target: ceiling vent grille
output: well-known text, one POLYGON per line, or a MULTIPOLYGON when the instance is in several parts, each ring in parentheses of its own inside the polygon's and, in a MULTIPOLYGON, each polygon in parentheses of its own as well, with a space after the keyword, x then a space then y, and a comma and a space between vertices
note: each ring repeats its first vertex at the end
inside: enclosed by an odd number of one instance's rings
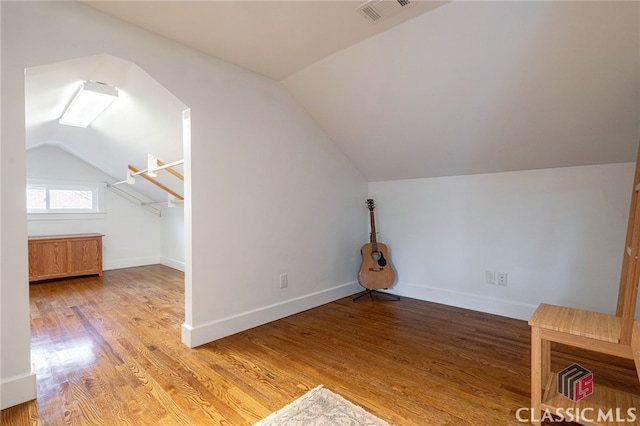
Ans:
POLYGON ((410 0, 370 0, 357 8, 357 12, 367 20, 372 23, 374 23, 394 15, 404 8, 411 4, 410 0))

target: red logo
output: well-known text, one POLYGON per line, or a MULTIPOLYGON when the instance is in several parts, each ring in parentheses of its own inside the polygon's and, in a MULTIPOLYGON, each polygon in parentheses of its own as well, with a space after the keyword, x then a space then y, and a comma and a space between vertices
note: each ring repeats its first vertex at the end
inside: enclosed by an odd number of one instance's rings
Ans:
POLYGON ((558 373, 557 384, 557 389, 559 393, 574 401, 578 401, 593 393, 593 375, 590 371, 579 365, 574 363, 558 373))

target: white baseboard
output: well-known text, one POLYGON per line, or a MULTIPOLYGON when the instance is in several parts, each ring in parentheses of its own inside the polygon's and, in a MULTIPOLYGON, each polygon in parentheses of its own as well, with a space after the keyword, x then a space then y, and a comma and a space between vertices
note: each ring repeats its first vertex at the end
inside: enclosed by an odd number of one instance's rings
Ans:
POLYGON ((30 373, 5 379, 0 382, 0 409, 4 409, 36 399, 37 393, 35 370, 32 369, 30 373))
POLYGON ((400 282, 389 289, 389 292, 401 296, 453 306, 522 320, 528 320, 537 308, 537 305, 530 304, 480 295, 443 289, 435 288, 400 282))
POLYGON ((126 268, 142 266, 158 264, 160 263, 160 257, 140 257, 138 258, 116 259, 115 260, 103 259, 103 270, 121 269, 126 268))
POLYGON ((192 348, 254 327, 289 316, 354 294, 363 290, 356 281, 293 299, 281 302, 198 326, 194 327, 185 323, 182 327, 182 342, 192 348))
POLYGON ((185 272, 185 262, 170 258, 166 257, 161 257, 160 259, 160 263, 164 265, 180 271, 185 272))

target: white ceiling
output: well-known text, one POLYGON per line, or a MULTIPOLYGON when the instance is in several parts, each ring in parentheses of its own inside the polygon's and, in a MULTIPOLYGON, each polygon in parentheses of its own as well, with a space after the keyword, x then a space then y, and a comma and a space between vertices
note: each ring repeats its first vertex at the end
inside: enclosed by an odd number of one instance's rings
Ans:
MULTIPOLYGON (((636 2, 522 2, 518 1, 474 2, 415 2, 394 17, 372 24, 355 12, 360 1, 261 1, 194 1, 86 2, 89 6, 133 24, 281 82, 370 181, 412 178, 634 161, 640 132, 640 4, 636 2)), ((42 113, 32 110, 32 144, 62 139, 86 158, 96 154, 114 163, 101 168, 116 176, 131 156, 125 153, 132 141, 156 137, 148 134, 139 136, 112 133, 95 136, 120 138, 122 151, 95 151, 75 139, 70 129, 64 133, 36 120, 42 113)), ((41 87, 30 93, 41 98, 27 107, 52 109, 53 97, 69 93, 48 93, 41 87)), ((131 111, 129 122, 155 117, 155 111, 131 111)), ((184 106, 171 103, 167 110, 170 115, 184 106)), ((68 91, 71 79, 58 82, 68 91)), ((156 153, 171 159, 175 157, 167 147, 168 154, 156 153)), ((180 127, 165 132, 177 135, 180 127)), ((113 128, 128 128, 124 123, 113 128)))
POLYGON ((285 79, 283 83, 288 88, 371 181, 494 172, 634 161, 640 134, 640 2, 488 2, 452 2, 333 55, 285 79))
MULTIPOLYGON (((105 13, 228 62, 267 76, 278 81, 332 54, 418 15, 441 6, 447 1, 412 1, 405 7, 389 8, 394 12, 375 22, 364 18, 355 10, 366 1, 309 0, 297 1, 250 0, 230 1, 221 0, 187 1, 89 1, 86 4, 105 13)), ((394 0, 384 0, 390 5, 399 4, 394 0)))

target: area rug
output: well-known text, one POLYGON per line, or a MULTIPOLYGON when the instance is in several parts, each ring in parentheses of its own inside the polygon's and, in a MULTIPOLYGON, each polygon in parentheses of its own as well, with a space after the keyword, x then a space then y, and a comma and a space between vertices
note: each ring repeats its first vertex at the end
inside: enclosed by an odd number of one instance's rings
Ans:
POLYGON ((253 426, 389 426, 389 424, 369 413, 360 407, 353 404, 339 395, 334 393, 320 385, 283 408, 273 413, 266 418, 258 422, 253 426))

